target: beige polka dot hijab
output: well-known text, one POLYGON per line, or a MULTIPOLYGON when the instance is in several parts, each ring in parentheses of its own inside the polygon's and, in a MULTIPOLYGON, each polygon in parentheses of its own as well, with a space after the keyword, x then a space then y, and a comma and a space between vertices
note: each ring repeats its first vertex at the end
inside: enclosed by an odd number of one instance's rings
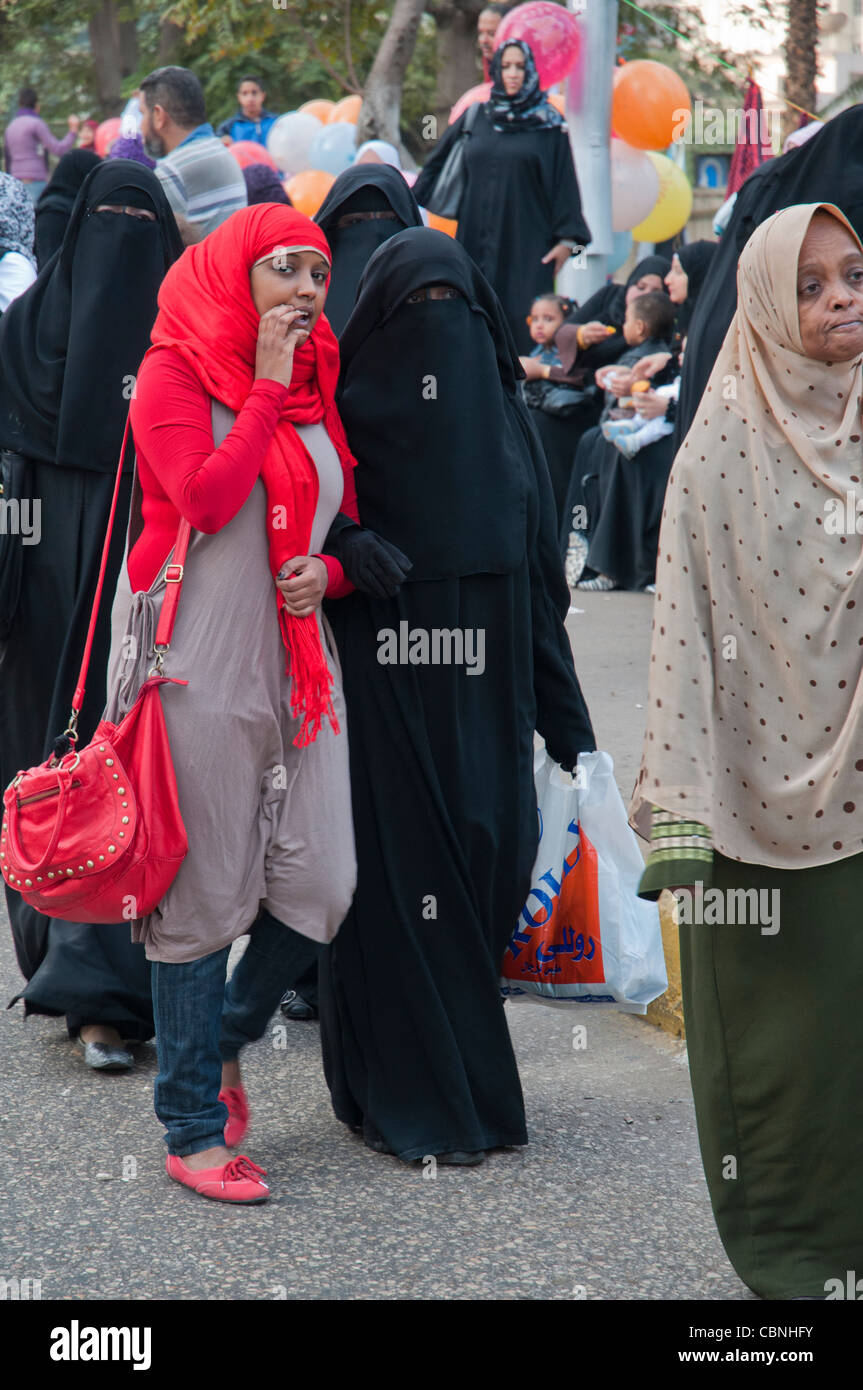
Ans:
POLYGON ((690 430, 676 458, 668 486, 659 547, 647 728, 631 823, 648 837, 651 804, 709 825, 716 849, 727 857, 777 867, 798 868, 831 862, 863 850, 863 554, 853 518, 857 498, 863 515, 863 358, 830 365, 804 357, 797 310, 798 255, 814 211, 824 207, 853 232, 843 214, 830 204, 787 207, 758 226, 741 254, 738 269, 738 306, 690 430))

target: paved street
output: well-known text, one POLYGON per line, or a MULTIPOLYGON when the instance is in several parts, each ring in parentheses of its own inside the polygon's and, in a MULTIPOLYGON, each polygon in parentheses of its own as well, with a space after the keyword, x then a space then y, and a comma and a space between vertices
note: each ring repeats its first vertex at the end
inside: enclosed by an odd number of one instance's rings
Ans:
MULTIPOLYGON (((166 1179, 160 1129, 151 1109, 156 1050, 143 1046, 131 1077, 89 1073, 67 1040, 62 1020, 34 1018, 24 1025, 20 1007, 0 1014, 0 1191, 0 1278, 39 1279, 43 1299, 328 1299, 751 1299, 724 1255, 714 1227, 698 1153, 684 1045, 639 1019, 603 1009, 584 1012, 522 1003, 507 1007, 524 1085, 531 1142, 527 1149, 495 1154, 476 1170, 441 1168, 435 1176, 369 1151, 332 1116, 321 1067, 317 1025, 273 1022, 274 1032, 245 1054, 245 1080, 254 1116, 245 1149, 268 1170, 274 1197, 264 1208, 233 1209, 199 1199, 166 1179), (572 1026, 587 1023, 587 1049, 573 1050, 572 1026)), ((622 794, 630 792, 639 760, 652 604, 644 594, 574 594, 569 628, 600 745, 613 753, 622 794)), ((8 1000, 21 986, 7 927, 0 931, 0 1001, 8 1000)))

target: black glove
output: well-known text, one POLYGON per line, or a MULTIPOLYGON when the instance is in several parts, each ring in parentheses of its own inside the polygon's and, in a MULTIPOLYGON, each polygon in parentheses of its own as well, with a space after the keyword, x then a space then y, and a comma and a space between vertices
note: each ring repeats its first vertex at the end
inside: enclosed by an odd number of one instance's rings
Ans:
POLYGON ((398 591, 406 576, 413 566, 411 561, 395 546, 372 531, 360 526, 342 513, 337 513, 323 547, 324 551, 339 560, 347 577, 358 591, 377 597, 393 597, 398 591))

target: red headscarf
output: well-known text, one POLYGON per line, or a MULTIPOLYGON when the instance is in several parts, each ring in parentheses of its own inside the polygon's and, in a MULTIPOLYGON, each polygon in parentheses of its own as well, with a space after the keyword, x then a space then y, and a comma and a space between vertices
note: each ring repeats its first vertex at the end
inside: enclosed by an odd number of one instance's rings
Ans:
MULTIPOLYGON (((236 212, 198 244, 190 247, 164 278, 158 299, 159 311, 152 333, 153 348, 172 346, 189 362, 209 394, 238 413, 253 386, 259 316, 252 299, 249 275, 258 258, 290 248, 316 249, 331 263, 329 244, 318 226, 296 210, 279 204, 258 204, 236 212)), ((355 465, 334 402, 339 366, 338 342, 323 313, 305 343, 295 351, 290 391, 260 470, 268 497, 268 534, 270 567, 275 576, 288 559, 308 553, 319 490, 317 468, 293 425, 322 421, 343 464, 355 465)), ((338 733, 331 697, 332 680, 320 642, 316 614, 301 619, 289 614, 277 590, 279 620, 288 655, 287 671, 291 678, 292 713, 303 721, 295 742, 299 747, 315 740, 325 715, 338 733)))

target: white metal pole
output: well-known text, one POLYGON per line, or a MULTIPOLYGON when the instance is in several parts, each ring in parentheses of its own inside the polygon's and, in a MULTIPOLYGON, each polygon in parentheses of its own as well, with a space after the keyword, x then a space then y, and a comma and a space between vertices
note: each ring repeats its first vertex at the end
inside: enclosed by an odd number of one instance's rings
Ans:
POLYGON ((586 253, 572 258, 558 275, 557 290, 582 302, 606 281, 606 257, 612 253, 611 181, 610 164, 611 108, 618 16, 618 0, 568 0, 568 6, 578 17, 582 33, 582 47, 577 63, 565 81, 565 106, 567 125, 581 191, 583 210, 593 238, 586 253))

